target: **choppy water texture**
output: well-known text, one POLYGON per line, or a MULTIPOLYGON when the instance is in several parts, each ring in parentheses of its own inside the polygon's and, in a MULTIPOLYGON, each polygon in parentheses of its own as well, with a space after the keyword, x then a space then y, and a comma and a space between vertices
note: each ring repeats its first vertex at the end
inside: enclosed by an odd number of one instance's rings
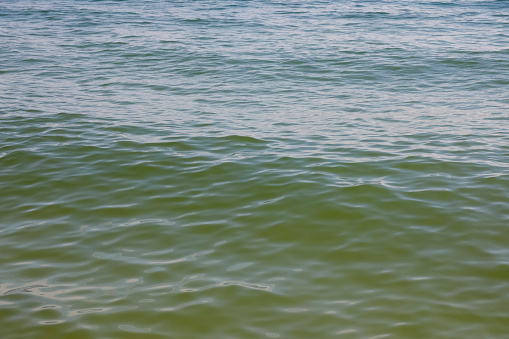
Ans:
POLYGON ((509 338, 509 3, 505 1, 310 1, 171 1, 13 0, 0 3, 0 338, 220 338, 509 338))

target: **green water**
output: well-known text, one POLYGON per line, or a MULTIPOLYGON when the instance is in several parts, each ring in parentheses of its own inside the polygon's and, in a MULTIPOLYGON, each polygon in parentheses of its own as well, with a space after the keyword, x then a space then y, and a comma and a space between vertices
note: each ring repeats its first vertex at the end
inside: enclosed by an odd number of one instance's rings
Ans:
POLYGON ((509 115, 508 5, 503 1, 388 2, 352 1, 208 1, 200 2, 52 0, 45 2, 17 1, 0 4, 0 246, 0 335, 1 339, 43 338, 509 338, 509 115))

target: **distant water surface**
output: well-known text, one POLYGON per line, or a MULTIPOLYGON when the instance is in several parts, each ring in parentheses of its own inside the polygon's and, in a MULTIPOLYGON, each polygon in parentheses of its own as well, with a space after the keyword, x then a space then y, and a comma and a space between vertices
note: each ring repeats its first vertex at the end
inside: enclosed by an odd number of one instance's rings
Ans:
POLYGON ((120 1, 11 0, 0 3, 0 334, 1 339, 40 338, 216 338, 372 338, 509 338, 509 1, 458 0, 430 1, 307 0, 195 1, 130 0, 120 1))

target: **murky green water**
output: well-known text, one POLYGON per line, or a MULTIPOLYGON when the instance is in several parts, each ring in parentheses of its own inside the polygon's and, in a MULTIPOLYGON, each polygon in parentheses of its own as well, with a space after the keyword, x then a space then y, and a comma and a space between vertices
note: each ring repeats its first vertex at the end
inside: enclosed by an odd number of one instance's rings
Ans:
POLYGON ((16 1, 0 3, 0 338, 38 338, 509 338, 509 35, 509 4, 505 1, 263 1, 16 1))

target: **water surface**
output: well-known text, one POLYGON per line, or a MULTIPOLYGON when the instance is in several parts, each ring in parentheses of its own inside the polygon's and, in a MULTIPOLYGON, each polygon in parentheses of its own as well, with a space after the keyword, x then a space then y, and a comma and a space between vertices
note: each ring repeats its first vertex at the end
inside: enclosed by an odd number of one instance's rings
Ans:
POLYGON ((1 338, 403 338, 509 338, 509 251, 507 236, 509 221, 509 4, 505 1, 312 1, 170 1, 14 0, 0 4, 0 320, 1 338))

